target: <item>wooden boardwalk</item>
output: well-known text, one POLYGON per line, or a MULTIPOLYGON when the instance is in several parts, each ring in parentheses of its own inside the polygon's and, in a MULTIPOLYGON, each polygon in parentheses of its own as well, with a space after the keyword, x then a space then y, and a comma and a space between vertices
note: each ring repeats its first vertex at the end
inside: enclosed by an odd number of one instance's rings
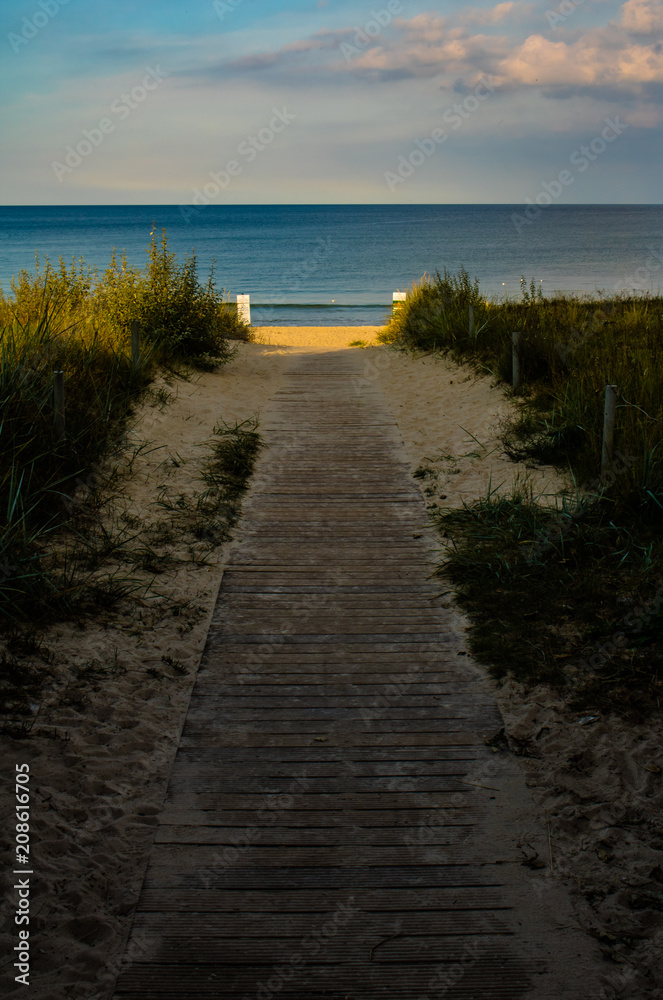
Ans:
MULTIPOLYGON (((435 546, 419 491, 413 483, 396 424, 378 387, 363 375, 361 351, 301 354, 263 419, 264 450, 222 585, 117 987, 116 1000, 234 999, 239 1000, 378 1000, 572 998, 588 995, 588 945, 573 929, 567 901, 548 885, 544 872, 527 870, 517 842, 528 803, 522 776, 513 760, 485 744, 502 724, 493 699, 466 655, 452 615, 436 596, 446 586, 431 577, 435 546)), ((530 844, 540 833, 527 828, 530 844)))

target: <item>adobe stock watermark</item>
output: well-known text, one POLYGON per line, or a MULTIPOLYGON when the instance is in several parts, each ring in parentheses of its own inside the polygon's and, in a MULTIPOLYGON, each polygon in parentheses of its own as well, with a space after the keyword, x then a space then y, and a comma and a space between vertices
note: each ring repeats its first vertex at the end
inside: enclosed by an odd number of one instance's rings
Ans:
MULTIPOLYGON (((220 874, 230 867, 237 864, 256 844, 264 834, 266 827, 253 824, 246 826, 242 832, 230 835, 228 844, 214 852, 209 866, 199 872, 199 877, 204 888, 209 889, 214 885, 220 874)), ((262 824, 276 825, 280 814, 290 809, 297 804, 296 796, 305 793, 310 786, 311 781, 304 770, 303 774, 293 779, 285 792, 268 796, 263 807, 257 812, 256 817, 262 824)))
POLYGON ((192 205, 179 205, 180 216, 188 222, 200 212, 202 206, 207 205, 231 184, 233 178, 240 176, 247 165, 251 163, 273 142, 277 135, 285 130, 297 116, 288 112, 286 106, 281 109, 274 107, 272 111, 272 116, 268 124, 259 130, 256 135, 249 135, 237 146, 237 155, 245 160, 242 164, 239 159, 230 159, 220 171, 209 171, 210 180, 202 188, 197 187, 192 190, 192 205))
MULTIPOLYGON (((429 137, 415 140, 414 147, 407 156, 401 154, 398 158, 397 172, 385 171, 384 178, 391 192, 413 175, 416 169, 423 165, 449 138, 449 134, 444 128, 438 127, 433 129, 429 137)), ((481 107, 484 102, 494 94, 499 84, 490 76, 482 76, 472 93, 467 95, 462 102, 457 102, 442 113, 442 120, 453 131, 460 129, 466 120, 481 107)))
POLYGON ((605 666, 617 655, 627 648, 631 639, 639 634, 643 629, 660 611, 663 604, 663 577, 657 579, 658 588, 653 598, 634 608, 625 615, 623 619, 624 630, 615 631, 610 638, 594 644, 593 651, 587 657, 571 662, 572 667, 585 673, 591 671, 596 672, 605 666))
POLYGON ((631 967, 620 969, 619 973, 610 974, 598 988, 598 992, 594 990, 587 1000, 618 1000, 634 996, 634 981, 636 978, 636 973, 635 969, 631 967))
MULTIPOLYGON (((584 507, 581 503, 575 511, 565 515, 561 512, 557 513, 551 520, 551 524, 544 529, 538 529, 535 534, 535 540, 530 550, 524 557, 524 562, 531 563, 537 560, 554 546, 557 539, 564 536, 583 515, 584 507)), ((617 450, 611 467, 593 479, 583 484, 580 488, 584 494, 611 487, 616 481, 618 477, 628 472, 636 463, 638 459, 637 455, 617 450)))
POLYGON ((10 32, 7 36, 10 45, 14 52, 18 53, 21 49, 37 36, 42 29, 58 14, 62 6, 66 6, 71 0, 39 0, 38 7, 30 17, 23 17, 20 33, 10 32))
POLYGON ((98 985, 93 987, 94 991, 86 996, 84 1000, 105 1000, 108 996, 108 991, 112 989, 121 973, 126 974, 131 968, 135 964, 146 958, 150 951, 154 951, 154 938, 150 939, 149 935, 144 931, 133 930, 123 955, 116 957, 101 969, 97 975, 98 985))
MULTIPOLYGON (((520 236, 525 226, 530 225, 539 218, 543 209, 549 206, 562 195, 565 188, 572 185, 576 178, 570 169, 562 169, 554 180, 542 182, 540 192, 533 198, 526 198, 527 207, 522 214, 512 213, 511 220, 520 236)), ((604 119, 606 125, 598 136, 594 137, 587 145, 583 144, 570 155, 569 162, 578 174, 584 173, 625 130, 629 126, 617 117, 613 119, 609 118, 604 119)))
POLYGON ((480 961, 482 944, 480 938, 464 944, 462 955, 454 962, 436 966, 436 972, 428 981, 426 989, 432 992, 427 992, 418 1000, 433 1000, 446 996, 448 992, 458 986, 468 972, 480 961))
POLYGON ((622 286, 618 281, 613 287, 617 293, 624 287, 628 290, 639 290, 643 291, 647 290, 653 279, 656 272, 660 272, 663 262, 663 247, 658 251, 653 245, 648 248, 650 255, 637 269, 633 274, 625 278, 625 284, 622 286))
POLYGON ((243 3, 243 0, 214 0, 212 5, 217 15, 222 22, 224 20, 226 15, 234 12, 235 9, 243 3))
POLYGON ((344 903, 338 903, 334 911, 329 914, 322 926, 312 926, 309 932, 300 940, 297 951, 290 954, 286 959, 263 975, 270 977, 265 981, 258 980, 254 994, 244 994, 243 1000, 271 1000, 279 995, 286 985, 301 976, 306 966, 328 947, 334 937, 362 912, 355 902, 355 895, 350 895, 344 903))
MULTIPOLYGON (((115 131, 118 123, 111 118, 103 117, 95 128, 82 130, 83 137, 75 146, 69 145, 65 147, 64 163, 55 159, 51 164, 54 173, 60 183, 71 173, 104 142, 105 137, 115 131)), ((109 112, 123 122, 147 97, 149 93, 156 90, 168 75, 158 66, 154 69, 148 66, 140 84, 132 88, 130 92, 124 92, 110 104, 109 112)))
POLYGON ((555 350, 563 363, 567 364, 570 357, 583 346, 597 333, 601 331, 613 311, 613 307, 610 303, 606 303, 595 312, 588 327, 583 332, 571 327, 570 335, 566 341, 555 344, 555 350))
POLYGON ((554 10, 547 10, 545 14, 547 20, 550 26, 555 29, 566 21, 585 0, 562 0, 554 10))
POLYGON ((356 26, 352 29, 355 33, 351 43, 345 41, 340 43, 340 49, 347 63, 368 49, 385 28, 391 24, 395 16, 400 15, 404 10, 403 4, 398 0, 389 0, 384 9, 370 11, 371 16, 362 27, 356 26))

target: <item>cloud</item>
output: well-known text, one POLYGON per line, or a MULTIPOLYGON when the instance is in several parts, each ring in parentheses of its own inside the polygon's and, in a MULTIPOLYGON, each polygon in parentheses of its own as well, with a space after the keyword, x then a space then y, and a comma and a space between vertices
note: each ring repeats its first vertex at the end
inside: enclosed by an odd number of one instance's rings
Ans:
MULTIPOLYGON (((408 21, 398 21, 399 37, 367 51, 355 60, 351 71, 397 69, 415 76, 453 73, 466 80, 480 71, 496 74, 502 86, 512 90, 530 87, 546 88, 546 96, 553 96, 557 87, 566 98, 570 88, 610 87, 631 94, 644 93, 646 85, 663 81, 662 47, 658 39, 633 38, 632 33, 653 33, 663 29, 663 3, 659 0, 628 0, 621 9, 619 23, 588 29, 571 40, 550 39, 539 33, 532 33, 520 42, 505 34, 495 35, 475 33, 465 25, 454 25, 451 20, 424 13, 408 21)), ((467 22, 473 19, 478 23, 493 24, 513 15, 516 7, 514 3, 500 3, 477 18, 472 10, 467 22)))
MULTIPOLYGON (((626 0, 619 9, 617 19, 598 26, 566 25, 563 31, 532 30, 533 5, 525 0, 505 0, 484 10, 468 6, 449 15, 427 12, 408 18, 396 18, 371 37, 356 27, 332 31, 322 30, 276 49, 185 71, 186 75, 208 80, 244 75, 275 85, 325 87, 362 81, 370 85, 409 79, 435 79, 441 89, 475 85, 482 75, 490 74, 498 80, 501 93, 535 91, 545 99, 595 96, 596 100, 660 102, 663 79, 662 41, 663 25, 663 0, 626 0)), ((546 21, 538 10, 538 24, 546 21)))
POLYGON ((614 26, 586 33, 575 42, 554 41, 539 35, 531 35, 499 64, 497 71, 504 81, 512 85, 559 87, 567 91, 569 87, 612 87, 631 93, 642 93, 646 84, 663 81, 663 64, 658 43, 643 44, 629 40, 614 26))
POLYGON ((312 53, 329 52, 338 52, 340 45, 356 32, 352 29, 345 29, 340 31, 332 32, 325 29, 316 33, 308 38, 299 40, 286 44, 280 49, 273 52, 259 53, 241 57, 219 66, 215 72, 220 75, 231 75, 233 71, 247 72, 254 69, 258 70, 277 66, 282 67, 288 71, 299 71, 306 65, 304 57, 312 53))
POLYGON ((420 14, 408 21, 397 21, 395 26, 400 32, 400 37, 376 45, 357 55, 347 67, 348 71, 361 75, 363 71, 379 72, 385 75, 397 69, 403 76, 416 77, 428 77, 448 73, 456 76, 488 70, 508 47, 508 40, 503 37, 480 34, 471 34, 464 26, 454 25, 450 19, 428 14, 420 14))
POLYGON ((459 13, 459 21, 464 24, 470 24, 493 25, 510 18, 519 18, 531 15, 535 8, 534 4, 530 3, 516 2, 516 0, 508 0, 498 3, 494 8, 480 9, 468 8, 459 13))
POLYGON ((648 33, 663 30, 663 3, 659 0, 628 0, 621 9, 620 23, 626 30, 636 33, 648 33))

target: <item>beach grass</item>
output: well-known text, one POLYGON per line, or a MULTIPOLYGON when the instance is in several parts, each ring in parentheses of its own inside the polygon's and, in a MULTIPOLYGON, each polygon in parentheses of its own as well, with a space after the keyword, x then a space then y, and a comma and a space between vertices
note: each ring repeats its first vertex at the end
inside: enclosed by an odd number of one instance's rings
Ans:
POLYGON ((660 706, 663 695, 663 329, 663 298, 650 296, 544 297, 523 279, 521 300, 491 301, 482 296, 477 282, 462 269, 458 275, 436 274, 417 283, 380 337, 382 341, 416 352, 441 352, 497 378, 519 405, 517 417, 502 428, 505 449, 512 458, 530 463, 548 463, 568 472, 572 487, 554 504, 534 497, 525 485, 516 485, 508 497, 489 488, 487 495, 461 509, 438 508, 434 516, 440 531, 453 541, 441 573, 454 582, 461 602, 472 618, 472 652, 499 677, 511 676, 529 684, 543 682, 557 686, 581 710, 615 710, 636 715, 660 706), (600 469, 605 385, 618 386, 614 460, 609 468, 600 469), (512 390, 512 331, 520 331, 520 388, 512 390))
POLYGON ((139 271, 113 255, 108 270, 101 276, 81 260, 69 266, 37 260, 35 273, 21 272, 8 294, 0 293, 0 500, 2 531, 0 538, 0 625, 72 614, 99 601, 119 600, 132 587, 128 581, 89 585, 80 574, 80 559, 73 553, 54 569, 50 541, 81 513, 80 496, 85 495, 88 507, 116 477, 122 436, 136 404, 148 393, 157 373, 186 378, 192 369, 210 371, 232 358, 231 339, 248 339, 250 329, 238 319, 236 309, 215 289, 212 275, 204 285, 198 281, 195 254, 178 264, 163 232, 159 241, 154 230, 145 270, 139 271), (54 372, 63 372, 64 411, 59 421, 54 372), (139 354, 132 353, 132 331, 138 334, 139 354))
POLYGON ((209 551, 230 538, 230 530, 239 517, 241 499, 248 486, 256 459, 262 445, 256 417, 231 424, 221 423, 214 427, 211 452, 203 471, 204 488, 190 496, 181 495, 174 498, 165 494, 159 498, 158 505, 170 515, 169 525, 176 528, 179 533, 189 533, 196 542, 203 543, 199 550, 191 552, 197 561, 204 560, 209 551))

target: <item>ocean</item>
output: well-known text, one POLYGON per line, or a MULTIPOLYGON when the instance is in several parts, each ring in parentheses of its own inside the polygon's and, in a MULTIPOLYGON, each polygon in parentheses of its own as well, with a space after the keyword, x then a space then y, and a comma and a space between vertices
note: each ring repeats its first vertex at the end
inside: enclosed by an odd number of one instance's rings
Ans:
POLYGON ((195 250, 201 279, 207 279, 213 259, 216 284, 233 298, 238 293, 250 295, 253 325, 381 325, 391 311, 392 292, 406 290, 426 273, 464 268, 478 279, 486 297, 520 297, 520 279, 533 280, 546 296, 558 291, 577 293, 628 291, 660 293, 663 287, 663 205, 569 206, 552 204, 541 208, 503 205, 479 205, 165 206, 0 207, 0 285, 7 294, 11 277, 24 268, 34 271, 36 251, 56 263, 61 255, 67 264, 80 257, 103 272, 114 248, 139 268, 145 265, 152 226, 166 229, 169 245, 179 259, 195 250))

